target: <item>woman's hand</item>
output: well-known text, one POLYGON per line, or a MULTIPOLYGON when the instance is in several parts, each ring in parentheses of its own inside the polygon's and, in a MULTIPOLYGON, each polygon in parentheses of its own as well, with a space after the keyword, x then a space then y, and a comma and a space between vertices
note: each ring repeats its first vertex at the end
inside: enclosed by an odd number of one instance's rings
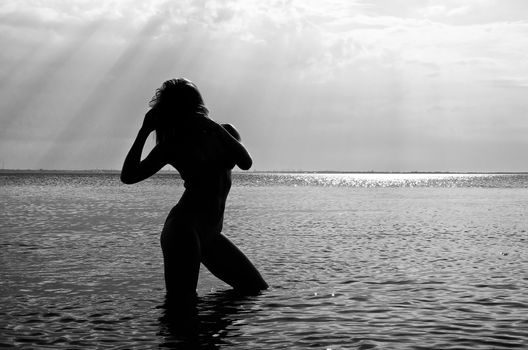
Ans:
POLYGON ((143 130, 149 133, 155 130, 158 125, 159 117, 159 111, 155 108, 151 108, 145 115, 143 122, 142 127, 143 130))
POLYGON ((169 162, 164 148, 159 143, 152 149, 148 156, 141 160, 142 153, 145 142, 152 131, 154 131, 159 124, 159 111, 154 108, 146 113, 143 123, 134 142, 127 155, 124 162, 121 173, 121 179, 124 184, 132 184, 143 180, 153 175, 169 162))

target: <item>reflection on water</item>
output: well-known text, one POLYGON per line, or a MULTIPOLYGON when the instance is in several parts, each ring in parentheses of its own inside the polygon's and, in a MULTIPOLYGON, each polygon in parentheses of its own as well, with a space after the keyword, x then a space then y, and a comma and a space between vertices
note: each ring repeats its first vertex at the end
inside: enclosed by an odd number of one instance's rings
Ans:
POLYGON ((396 187, 482 187, 487 188, 491 187, 504 188, 528 188, 528 176, 524 174, 468 174, 446 173, 293 173, 289 174, 279 173, 266 173, 262 174, 248 173, 236 174, 240 184, 248 186, 274 186, 278 185, 295 186, 353 187, 365 188, 396 187))
POLYGON ((157 334, 163 337, 159 347, 178 348, 191 348, 204 347, 210 349, 220 348, 221 346, 230 344, 229 338, 236 336, 242 323, 238 321, 244 313, 255 312, 255 300, 258 296, 247 296, 241 295, 231 290, 226 290, 210 293, 199 298, 196 305, 172 305, 166 301, 160 308, 164 311, 159 319, 160 323, 160 332, 157 334))
POLYGON ((0 347, 81 349, 92 348, 133 349, 172 348, 298 349, 443 348, 487 349, 528 347, 528 303, 525 296, 528 285, 528 220, 526 214, 528 192, 527 175, 439 175, 315 174, 252 174, 236 176, 226 214, 225 232, 254 262, 272 287, 258 296, 238 296, 206 271, 201 272, 196 306, 184 310, 165 304, 159 234, 165 216, 181 192, 181 180, 162 175, 137 186, 122 186, 115 175, 32 175, 0 177, 0 347))

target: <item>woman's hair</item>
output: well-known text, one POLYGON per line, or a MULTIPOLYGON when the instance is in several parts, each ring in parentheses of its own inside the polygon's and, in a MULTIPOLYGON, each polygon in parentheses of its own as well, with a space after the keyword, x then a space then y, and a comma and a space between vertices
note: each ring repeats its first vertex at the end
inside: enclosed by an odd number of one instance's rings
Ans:
POLYGON ((196 85, 186 78, 170 79, 164 82, 161 87, 157 89, 149 104, 150 107, 159 109, 159 117, 158 124, 155 130, 157 144, 173 137, 178 127, 178 122, 182 122, 186 118, 197 116, 197 115, 207 117, 209 111, 205 106, 201 95, 196 85))

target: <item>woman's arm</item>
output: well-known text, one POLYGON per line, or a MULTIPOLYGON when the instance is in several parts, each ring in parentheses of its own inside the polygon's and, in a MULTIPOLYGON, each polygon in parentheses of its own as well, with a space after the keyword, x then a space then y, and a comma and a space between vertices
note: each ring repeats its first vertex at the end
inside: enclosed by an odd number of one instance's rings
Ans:
POLYGON ((122 168, 121 177, 121 181, 126 184, 133 184, 141 181, 153 175, 168 163, 163 149, 160 144, 156 145, 144 160, 141 160, 142 151, 147 138, 154 129, 155 125, 154 121, 154 117, 152 110, 148 112, 135 140, 126 157, 122 168))
POLYGON ((216 124, 220 127, 217 127, 218 133, 220 137, 226 144, 230 153, 234 156, 235 163, 239 168, 243 170, 247 170, 251 168, 252 164, 252 159, 249 153, 242 143, 240 135, 236 129, 232 125, 228 124, 216 124))

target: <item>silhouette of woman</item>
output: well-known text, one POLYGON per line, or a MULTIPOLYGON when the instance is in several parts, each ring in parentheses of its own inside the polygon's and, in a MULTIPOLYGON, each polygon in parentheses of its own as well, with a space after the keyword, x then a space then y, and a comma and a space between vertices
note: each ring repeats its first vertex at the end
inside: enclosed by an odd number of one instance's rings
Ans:
POLYGON ((165 282, 168 298, 179 300, 195 300, 200 263, 204 264, 214 275, 239 291, 246 293, 254 293, 267 288, 267 284, 247 257, 230 241, 221 233, 226 199, 231 186, 231 170, 236 164, 240 169, 247 170, 252 166, 251 156, 240 141, 240 136, 234 127, 228 124, 221 125, 210 119, 202 98, 195 84, 184 78, 168 80, 158 89, 149 104, 151 108, 146 114, 143 123, 135 140, 125 159, 121 174, 121 180, 126 184, 134 184, 151 176, 168 164, 178 170, 184 182, 185 190, 178 203, 171 210, 165 222, 160 239, 163 254, 165 282), (141 156, 146 139, 151 132, 156 132, 156 145, 142 161, 141 156))

